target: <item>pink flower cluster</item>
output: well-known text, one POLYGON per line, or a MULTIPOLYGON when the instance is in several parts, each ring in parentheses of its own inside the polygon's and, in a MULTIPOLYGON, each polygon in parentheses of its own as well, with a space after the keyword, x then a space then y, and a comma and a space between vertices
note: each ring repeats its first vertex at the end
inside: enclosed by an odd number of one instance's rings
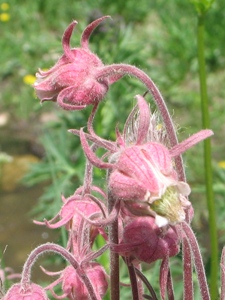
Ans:
MULTIPOLYGON (((67 298, 73 300, 103 299, 108 287, 108 276, 103 266, 94 260, 109 249, 111 256, 110 264, 111 269, 110 282, 112 294, 118 292, 119 283, 115 283, 114 277, 118 277, 119 268, 117 260, 120 255, 127 264, 132 283, 138 287, 133 287, 133 299, 143 299, 140 293, 140 280, 137 280, 137 271, 132 272, 131 268, 139 269, 142 262, 149 264, 157 260, 162 260, 160 272, 160 285, 161 297, 165 300, 167 288, 169 292, 169 299, 173 299, 171 276, 168 260, 179 253, 181 243, 187 243, 192 256, 198 255, 189 225, 194 213, 192 205, 188 198, 191 190, 185 179, 181 154, 199 142, 213 134, 211 130, 203 130, 180 143, 178 143, 173 123, 164 101, 151 79, 142 71, 135 67, 123 64, 104 66, 100 59, 88 49, 88 40, 92 32, 106 17, 102 17, 89 25, 84 31, 81 38, 81 48, 70 48, 70 38, 76 22, 72 22, 65 31, 62 41, 64 53, 55 65, 48 71, 39 70, 34 88, 41 101, 49 100, 56 101, 65 110, 79 110, 93 104, 93 109, 87 123, 87 133, 82 128, 69 131, 79 136, 87 161, 83 185, 76 190, 69 198, 62 197, 63 204, 58 214, 52 220, 34 221, 39 225, 45 225, 52 229, 64 226, 69 234, 66 248, 48 243, 40 246, 31 253, 23 269, 21 283, 12 286, 2 299, 32 299, 41 300, 48 299, 44 290, 49 290, 55 299, 67 298), (136 77, 143 82, 153 97, 159 112, 152 113, 144 97, 140 95, 136 96, 137 104, 128 116, 122 134, 116 128, 116 141, 106 140, 94 133, 93 122, 98 104, 104 97, 110 85, 127 74, 136 77), (58 276, 56 280, 44 289, 30 281, 30 270, 37 257, 41 254, 50 251, 58 253, 71 264, 64 269, 56 273, 41 269, 49 276, 58 276), (108 174, 105 179, 105 190, 93 185, 93 167, 107 170, 108 174), (105 239, 105 246, 93 252, 93 246, 99 234, 105 239), (103 148, 105 153, 101 158, 96 155, 97 148, 103 148), (56 285, 61 285, 62 295, 57 295, 54 290, 56 285)), ((201 271, 201 261, 198 260, 197 272, 203 280, 202 294, 208 295, 208 291, 204 284, 204 275, 201 271)), ((191 275, 186 273, 185 280, 191 281, 191 275)), ((145 284, 143 275, 138 274, 145 284)), ((154 299, 149 295, 149 299, 154 299)))

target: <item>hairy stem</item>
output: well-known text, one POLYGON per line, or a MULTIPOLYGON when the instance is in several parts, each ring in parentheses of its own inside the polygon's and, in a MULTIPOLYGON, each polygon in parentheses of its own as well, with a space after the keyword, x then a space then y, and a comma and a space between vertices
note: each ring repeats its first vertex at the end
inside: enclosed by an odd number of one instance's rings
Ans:
POLYGON ((92 285, 89 279, 79 267, 79 263, 71 253, 61 246, 51 243, 47 243, 39 246, 32 251, 28 257, 27 260, 24 265, 22 273, 21 285, 25 288, 30 285, 31 269, 33 265, 40 255, 41 255, 47 252, 51 252, 56 253, 60 255, 66 260, 77 270, 77 274, 79 275, 86 286, 87 290, 88 290, 92 300, 99 300, 99 297, 96 295, 92 285))
MULTIPOLYGON (((201 294, 202 300, 210 300, 210 297, 206 278, 205 271, 201 254, 198 244, 197 240, 191 228, 187 223, 183 222, 182 224, 182 228, 188 242, 189 243, 192 254, 197 275, 201 294)), ((216 300, 216 298, 212 298, 212 300, 216 300)))
MULTIPOLYGON (((154 83, 148 75, 140 69, 128 64, 111 64, 113 65, 106 66, 100 69, 96 77, 99 81, 103 80, 103 79, 116 74, 127 75, 133 76, 137 78, 146 86, 149 91, 153 96, 155 102, 159 110, 165 126, 171 146, 172 147, 178 144, 176 133, 171 117, 168 110, 163 98, 158 89, 154 83)), ((181 155, 177 155, 174 160, 180 181, 185 181, 185 176, 183 164, 181 155)))
POLYGON ((193 280, 192 276, 193 270, 192 265, 191 250, 188 242, 186 238, 187 237, 184 237, 182 242, 183 254, 183 273, 184 289, 184 293, 183 300, 192 300, 194 299, 193 284, 193 280))
POLYGON ((128 262, 127 265, 129 273, 130 281, 132 292, 132 294, 133 300, 141 300, 143 299, 141 295, 141 297, 139 297, 139 291, 137 279, 135 269, 132 263, 128 262))
MULTIPOLYGON (((111 250, 110 251, 110 286, 111 300, 119 300, 120 298, 120 289, 119 268, 119 255, 111 250)), ((110 244, 118 244, 118 223, 117 218, 113 223, 109 225, 109 240, 110 244)), ((113 210, 115 202, 109 191, 108 196, 108 209, 109 215, 112 210, 113 210)))
MULTIPOLYGON (((143 273, 137 268, 135 268, 135 271, 137 275, 146 286, 146 287, 150 293, 152 295, 148 297, 150 298, 149 299, 155 300, 159 300, 158 299, 154 290, 150 283, 143 273)), ((147 296, 146 299, 148 299, 147 296)), ((147 295, 142 295, 145 296, 147 295)))

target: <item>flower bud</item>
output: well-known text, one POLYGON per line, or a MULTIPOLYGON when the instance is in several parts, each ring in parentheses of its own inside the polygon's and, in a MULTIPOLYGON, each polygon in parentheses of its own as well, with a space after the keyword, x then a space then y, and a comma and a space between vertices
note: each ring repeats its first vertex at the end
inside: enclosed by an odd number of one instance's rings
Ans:
POLYGON ((159 259, 162 259, 168 256, 170 257, 178 254, 179 250, 179 238, 176 232, 172 227, 168 227, 160 228, 155 224, 154 218, 150 217, 138 217, 133 219, 129 224, 125 226, 122 240, 118 248, 120 252, 126 251, 122 255, 126 256, 130 256, 142 262, 151 263, 159 259))

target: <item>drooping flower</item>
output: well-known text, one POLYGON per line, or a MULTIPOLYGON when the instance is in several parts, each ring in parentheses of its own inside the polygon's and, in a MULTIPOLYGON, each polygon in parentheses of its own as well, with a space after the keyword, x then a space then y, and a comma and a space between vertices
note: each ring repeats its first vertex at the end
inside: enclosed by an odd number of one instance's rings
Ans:
POLYGON ((179 250, 180 239, 175 229, 176 228, 168 227, 160 228, 156 225, 153 217, 138 217, 131 219, 130 223, 127 224, 124 229, 123 234, 121 241, 119 245, 113 245, 112 248, 115 251, 126 257, 130 257, 132 260, 136 260, 140 262, 151 263, 159 259, 165 259, 163 258, 174 256, 178 254, 179 250))
MULTIPOLYGON (((31 269, 38 257, 42 254, 52 252, 61 255, 71 265, 67 267, 61 272, 56 272, 63 275, 47 287, 52 291, 52 293, 57 299, 63 299, 62 295, 57 298, 57 296, 52 289, 57 283, 62 283, 62 287, 66 297, 73 300, 78 299, 99 299, 99 297, 105 294, 108 286, 106 273, 103 267, 94 261, 97 257, 101 255, 104 251, 108 249, 108 245, 103 246, 102 248, 95 252, 89 251, 88 253, 84 253, 79 257, 72 254, 65 248, 56 244, 51 243, 47 243, 39 246, 32 251, 25 262, 21 276, 21 282, 13 285, 7 292, 3 299, 6 300, 48 300, 47 296, 45 292, 46 288, 45 289, 38 285, 31 282, 31 269)), ((44 272, 49 275, 55 275, 53 272, 44 272)))
POLYGON ((106 239, 106 235, 103 228, 99 225, 100 226, 95 226, 95 221, 102 220, 105 216, 106 208, 103 203, 99 200, 91 195, 87 194, 82 195, 82 188, 78 188, 74 195, 73 195, 66 199, 67 198, 62 197, 63 205, 61 209, 58 214, 49 221, 45 220, 42 222, 38 221, 34 221, 35 224, 40 225, 45 225, 49 228, 55 229, 64 226, 69 232, 69 238, 67 248, 72 250, 73 254, 79 255, 84 252, 89 250, 93 244, 98 234, 103 235, 106 239), (85 234, 85 239, 81 237, 85 234))
MULTIPOLYGON (((80 299, 78 300, 98 299, 102 299, 106 292, 108 287, 107 275, 103 267, 98 263, 93 261, 98 257, 110 247, 106 245, 94 252, 90 249, 87 251, 82 251, 79 255, 75 255, 70 253, 65 249, 63 247, 54 245, 54 249, 72 264, 61 271, 55 272, 48 271, 41 267, 42 271, 47 275, 52 276, 59 276, 55 281, 48 285, 45 289, 50 291, 55 299, 63 299, 66 297, 69 299, 73 300, 80 299), (61 295, 57 295, 54 290, 55 286, 59 285, 60 283, 63 294, 61 295)), ((81 236, 80 239, 85 238, 85 236, 81 236)), ((39 247, 44 248, 44 245, 39 247)))
MULTIPOLYGON (((151 214, 156 216, 156 223, 162 226, 169 222, 169 223, 174 224, 185 220, 185 215, 184 208, 191 205, 185 197, 189 195, 190 189, 187 183, 178 181, 175 171, 173 168, 172 161, 169 151, 162 145, 154 142, 151 142, 141 145, 130 146, 122 151, 117 162, 115 163, 115 167, 110 176, 109 181, 109 188, 114 197, 127 202, 128 207, 132 207, 135 202, 140 205, 140 209, 145 210, 145 214, 151 214)), ((134 209, 138 211, 136 205, 134 209)))
POLYGON ((96 20, 87 26, 82 35, 80 48, 70 48, 70 40, 72 32, 77 22, 73 21, 68 27, 63 35, 62 44, 64 53, 53 67, 47 71, 40 70, 36 75, 37 76, 37 80, 34 86, 37 95, 41 100, 42 102, 47 100, 56 101, 63 109, 70 110, 80 110, 91 104, 95 104, 102 100, 108 89, 109 84, 118 79, 113 77, 102 80, 98 80, 94 77, 97 69, 103 67, 103 64, 99 58, 89 50, 88 41, 92 32, 107 16, 96 20))
POLYGON ((73 229, 76 230, 79 228, 79 224, 82 220, 82 214, 84 214, 87 218, 90 217, 95 216, 95 217, 101 214, 101 211, 98 205, 94 202, 87 196, 82 196, 78 194, 75 194, 66 199, 62 197, 64 203, 60 211, 53 219, 49 221, 45 220, 44 222, 34 221, 35 224, 40 225, 45 225, 50 228, 55 229, 53 228, 58 228, 64 226, 69 230, 73 229), (56 220, 59 216, 60 220, 56 221, 56 220), (55 220, 56 222, 54 223, 55 220))
MULTIPOLYGON (((76 270, 72 266, 68 266, 61 272, 61 276, 56 280, 48 286, 47 285, 46 289, 51 291, 55 299, 61 299, 66 297, 71 300, 77 300, 75 299, 84 300, 90 300, 90 295, 84 283, 81 279, 76 270), (60 283, 62 284, 62 288, 63 294, 59 296, 54 293, 53 288, 60 283)), ((82 270, 89 279, 91 284, 92 285, 96 295, 102 299, 106 292, 108 287, 107 276, 103 267, 99 264, 94 262, 90 262, 83 267, 82 270)))
POLYGON ((151 114, 148 105, 143 97, 137 95, 139 111, 138 116, 133 113, 128 117, 122 136, 117 131, 117 141, 113 144, 117 144, 117 150, 110 151, 113 149, 112 143, 105 144, 109 151, 109 158, 108 162, 103 161, 97 157, 91 150, 86 139, 89 139, 100 145, 105 145, 101 139, 92 139, 80 129, 80 136, 82 145, 88 159, 97 167, 111 169, 108 186, 111 196, 118 201, 123 201, 125 206, 135 215, 150 215, 154 216, 158 226, 163 226, 169 223, 174 224, 184 221, 188 210, 193 211, 190 203, 187 198, 190 192, 190 188, 187 183, 178 179, 179 175, 174 166, 174 158, 182 153, 197 143, 213 134, 211 130, 203 130, 171 148, 163 133, 163 129, 159 129, 158 125, 155 121, 155 116, 151 114))

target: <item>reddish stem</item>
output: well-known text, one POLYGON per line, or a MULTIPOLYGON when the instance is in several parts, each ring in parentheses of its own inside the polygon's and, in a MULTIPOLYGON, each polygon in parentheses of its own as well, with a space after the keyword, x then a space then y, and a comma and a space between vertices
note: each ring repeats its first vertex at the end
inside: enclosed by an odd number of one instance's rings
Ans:
MULTIPOLYGON (((160 112, 165 125, 169 140, 171 145, 169 146, 173 147, 178 144, 178 142, 175 129, 170 115, 164 100, 158 89, 154 83, 148 75, 140 69, 128 64, 113 64, 99 69, 96 75, 96 78, 99 82, 108 77, 112 76, 116 74, 121 75, 130 75, 135 77, 139 79, 148 89, 153 96, 155 102, 160 112)), ((183 165, 182 157, 179 155, 174 158, 177 172, 178 172, 179 180, 186 181, 183 165)))
MULTIPOLYGON (((119 281, 120 283, 119 274, 119 257, 118 253, 114 252, 115 251, 110 250, 110 286, 111 300, 119 300, 120 298, 120 286, 119 281)), ((109 240, 110 244, 118 244, 118 220, 116 219, 113 223, 109 225, 109 240)), ((109 191, 108 196, 108 210, 109 214, 111 213, 114 207, 115 203, 115 202, 109 191)))
POLYGON ((205 271, 202 258, 198 244, 197 240, 190 226, 185 222, 182 223, 182 228, 186 237, 188 242, 191 249, 197 275, 201 294, 202 300, 210 300, 210 298, 208 286, 206 278, 205 271))
POLYGON ((183 269, 184 291, 184 300, 193 300, 194 295, 193 288, 192 271, 193 273, 192 265, 191 250, 188 242, 186 238, 183 238, 182 245, 183 243, 183 248, 182 246, 183 252, 183 269))

